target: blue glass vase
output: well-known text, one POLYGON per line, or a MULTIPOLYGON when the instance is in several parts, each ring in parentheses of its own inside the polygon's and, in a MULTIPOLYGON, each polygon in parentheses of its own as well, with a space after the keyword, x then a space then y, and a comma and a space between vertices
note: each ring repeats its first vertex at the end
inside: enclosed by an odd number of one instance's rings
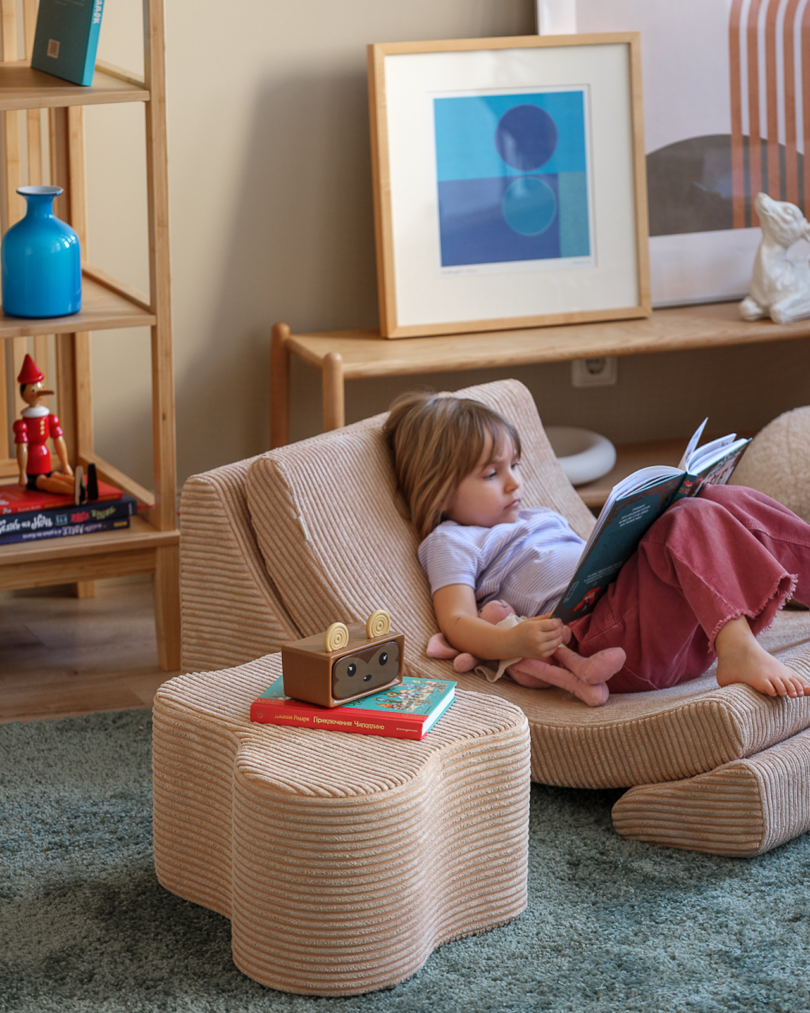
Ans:
POLYGON ((77 313, 81 307, 81 256, 78 236, 70 226, 56 217, 53 212, 53 200, 64 191, 59 186, 26 186, 16 190, 27 200, 27 212, 24 218, 8 229, 0 245, 0 279, 2 283, 2 305, 4 313, 11 316, 34 318, 63 316, 77 313))

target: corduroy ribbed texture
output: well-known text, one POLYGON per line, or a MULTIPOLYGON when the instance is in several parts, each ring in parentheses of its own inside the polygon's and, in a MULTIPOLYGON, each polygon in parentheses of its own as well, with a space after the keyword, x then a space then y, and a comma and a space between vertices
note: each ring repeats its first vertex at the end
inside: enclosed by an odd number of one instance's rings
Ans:
POLYGON ((518 916, 527 903, 529 740, 527 719, 517 707, 464 691, 422 742, 250 724, 249 704, 282 673, 279 654, 228 671, 181 676, 161 686, 154 705, 154 832, 156 869, 161 883, 174 893, 226 915, 231 921, 236 966, 255 980, 282 991, 329 996, 358 994, 394 985, 414 974, 439 944, 500 925, 518 916))
POLYGON ((189 478, 184 485, 181 502, 181 538, 180 571, 182 614, 182 667, 188 671, 224 668, 279 650, 282 643, 301 637, 274 588, 256 544, 245 497, 245 478, 251 461, 247 460, 189 478))
MULTIPOLYGON (((810 698, 795 700, 768 698, 742 685, 718 688, 713 669, 699 680, 648 694, 613 694, 602 708, 589 708, 560 689, 530 690, 503 679, 494 686, 469 674, 455 674, 446 662, 444 669, 432 665, 430 676, 456 679, 460 686, 502 697, 521 707, 529 719, 532 743, 532 779, 541 783, 580 788, 615 788, 673 780, 709 771, 726 762, 760 751, 810 726, 810 698)), ((808 650, 810 615, 795 613, 783 616, 765 636, 769 649, 810 680, 808 650)))
MULTIPOLYGON (((390 612, 395 628, 406 635, 406 659, 414 661, 423 655, 426 642, 435 631, 435 620, 427 585, 416 556, 418 542, 414 529, 398 509, 394 474, 381 432, 384 414, 348 427, 291 445, 255 459, 247 474, 247 500, 258 543, 282 600, 305 635, 315 634, 335 621, 364 621, 372 610, 383 607, 390 612)), ((549 445, 529 391, 516 381, 503 381, 462 391, 498 409, 517 425, 523 444, 524 505, 546 504, 565 514, 580 533, 587 536, 595 521, 563 473, 549 445)))
MULTIPOLYGON (((622 787, 692 776, 767 747, 810 725, 810 699, 792 707, 787 701, 773 702, 739 685, 719 690, 713 676, 666 691, 612 697, 604 708, 591 709, 561 690, 536 691, 503 680, 493 685, 473 674, 455 674, 449 663, 427 659, 424 646, 437 628, 427 583, 416 557, 417 536, 396 505, 393 471, 380 432, 385 415, 289 446, 254 459, 247 476, 247 499, 259 546, 282 599, 305 636, 317 633, 336 620, 362 622, 375 608, 387 608, 398 631, 405 633, 405 653, 409 674, 454 679, 464 688, 511 700, 527 713, 532 731, 532 778, 538 782, 576 787, 622 787)), ((514 421, 523 441, 524 504, 546 504, 563 513, 581 534, 587 534, 594 521, 562 471, 545 436, 530 392, 518 381, 501 381, 457 393, 477 397, 514 421)), ((810 638, 810 619, 805 615, 793 624, 792 642, 810 638)))
POLYGON ((810 829, 810 731, 804 731, 762 752, 722 766, 707 774, 673 782, 632 788, 613 807, 613 821, 617 832, 625 837, 650 843, 729 856, 748 857, 764 853, 810 829))

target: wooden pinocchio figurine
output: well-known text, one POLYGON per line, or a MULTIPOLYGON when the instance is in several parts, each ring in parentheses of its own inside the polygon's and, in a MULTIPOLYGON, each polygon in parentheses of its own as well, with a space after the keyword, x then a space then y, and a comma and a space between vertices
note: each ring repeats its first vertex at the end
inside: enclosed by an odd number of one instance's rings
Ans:
POLYGON ((58 417, 41 403, 43 397, 53 395, 53 391, 43 388, 44 375, 30 356, 26 353, 21 371, 17 379, 20 386, 20 394, 27 406, 13 425, 19 474, 19 485, 30 489, 70 495, 76 505, 84 499, 83 479, 83 469, 78 465, 75 474, 69 463, 66 445, 58 417), (46 442, 50 436, 62 469, 61 473, 52 469, 51 455, 46 442))

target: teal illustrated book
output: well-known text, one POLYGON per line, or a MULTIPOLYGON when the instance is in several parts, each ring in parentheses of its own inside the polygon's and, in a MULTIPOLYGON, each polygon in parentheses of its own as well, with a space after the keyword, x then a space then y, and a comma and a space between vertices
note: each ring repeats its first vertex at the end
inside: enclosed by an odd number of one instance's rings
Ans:
POLYGON ((705 419, 692 437, 678 467, 654 466, 641 469, 627 477, 612 489, 583 552, 574 575, 552 615, 568 623, 589 613, 611 582, 616 579, 621 568, 630 557, 651 525, 670 506, 682 497, 697 495, 705 484, 725 484, 750 441, 732 434, 712 441, 699 448, 697 446, 706 424, 705 419))
POLYGON ((100 27, 104 0, 40 0, 31 65, 36 69, 79 85, 92 85, 100 27))
POLYGON ((449 707, 454 699, 456 682, 405 677, 402 683, 338 707, 328 708, 285 697, 282 677, 273 683, 251 706, 250 719, 254 722, 418 740, 422 739, 449 707))

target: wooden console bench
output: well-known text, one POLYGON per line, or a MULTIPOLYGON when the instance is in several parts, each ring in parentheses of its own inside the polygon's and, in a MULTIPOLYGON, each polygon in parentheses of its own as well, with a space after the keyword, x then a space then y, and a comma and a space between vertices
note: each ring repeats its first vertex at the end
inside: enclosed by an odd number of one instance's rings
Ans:
MULTIPOLYGON (((383 339, 375 330, 353 330, 292 334, 287 323, 277 323, 273 330, 271 357, 271 448, 282 446, 289 442, 290 356, 294 355, 322 372, 323 426, 325 431, 345 425, 344 388, 345 380, 524 365, 608 356, 621 356, 749 344, 810 337, 810 319, 785 326, 768 321, 746 322, 740 320, 737 301, 657 310, 643 319, 401 339, 383 339)), ((598 482, 577 489, 588 506, 599 506, 617 479, 648 463, 677 463, 683 448, 680 439, 617 447, 619 458, 615 469, 598 482)))

